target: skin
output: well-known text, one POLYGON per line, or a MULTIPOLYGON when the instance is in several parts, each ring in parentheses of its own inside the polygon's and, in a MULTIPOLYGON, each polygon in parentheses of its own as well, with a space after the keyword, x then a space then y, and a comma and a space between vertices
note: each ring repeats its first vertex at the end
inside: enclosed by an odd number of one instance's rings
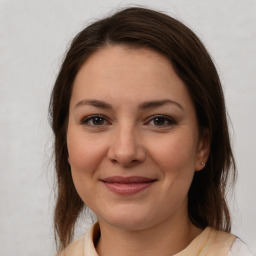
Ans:
POLYGON ((78 193, 86 205, 94 211, 98 218, 101 231, 101 236, 96 249, 101 256, 130 255, 172 255, 184 249, 201 231, 190 222, 187 210, 187 195, 195 171, 199 171, 203 169, 202 161, 206 162, 209 152, 209 144, 206 134, 199 135, 198 125, 195 110, 188 92, 184 84, 174 71, 168 59, 162 55, 150 49, 136 49, 118 45, 102 47, 83 64, 75 79, 70 105, 67 139, 69 158, 73 180, 78 193), (119 194, 109 190, 102 180, 113 176, 129 177, 134 176, 145 177, 154 180, 150 186, 135 194, 119 194))

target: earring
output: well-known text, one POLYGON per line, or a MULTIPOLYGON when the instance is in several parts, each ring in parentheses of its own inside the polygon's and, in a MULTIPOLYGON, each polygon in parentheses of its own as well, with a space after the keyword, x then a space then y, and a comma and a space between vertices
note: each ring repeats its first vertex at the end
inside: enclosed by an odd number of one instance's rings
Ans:
POLYGON ((201 165, 205 166, 203 165, 207 164, 203 161, 201 163, 201 165))

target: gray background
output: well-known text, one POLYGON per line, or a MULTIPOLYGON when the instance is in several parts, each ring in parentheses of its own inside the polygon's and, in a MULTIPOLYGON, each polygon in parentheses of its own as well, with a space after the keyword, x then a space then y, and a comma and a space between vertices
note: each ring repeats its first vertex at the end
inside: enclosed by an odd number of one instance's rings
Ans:
MULTIPOLYGON (((87 0, 1 0, 0 6, 0 143, 0 255, 38 256, 47 255, 54 255, 54 250, 52 222, 53 202, 54 195, 53 188, 53 169, 51 155, 52 138, 47 119, 47 111, 50 92, 65 51, 72 37, 78 32, 89 22, 104 15, 114 9, 126 6, 130 6, 134 3, 151 7, 164 11, 183 21, 193 29, 207 46, 215 61, 223 83, 228 109, 232 122, 231 126, 233 145, 238 167, 239 175, 234 198, 230 199, 233 218, 234 218, 233 232, 247 242, 252 251, 256 253, 256 199, 255 192, 256 172, 255 168, 256 122, 256 81, 255 77, 256 55, 256 0, 219 0, 215 1, 197 0, 157 0, 140 1, 100 0, 91 1, 87 0)), ((80 228, 77 236, 86 228, 86 224, 80 228)))

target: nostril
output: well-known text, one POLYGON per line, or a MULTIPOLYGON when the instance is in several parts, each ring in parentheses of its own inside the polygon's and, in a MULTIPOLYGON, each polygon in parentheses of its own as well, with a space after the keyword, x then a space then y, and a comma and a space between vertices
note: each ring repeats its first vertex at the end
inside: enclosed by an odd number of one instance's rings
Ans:
POLYGON ((140 162, 141 161, 139 161, 135 159, 130 161, 128 160, 129 161, 122 160, 118 159, 120 160, 114 159, 110 159, 113 164, 118 164, 124 167, 129 167, 134 165, 140 162))
POLYGON ((134 134, 135 133, 130 133, 126 132, 126 133, 122 131, 122 133, 114 137, 112 142, 113 144, 109 146, 107 157, 114 163, 118 163, 123 166, 128 166, 136 164, 141 162, 144 161, 145 157, 145 151, 143 145, 141 145, 134 134))

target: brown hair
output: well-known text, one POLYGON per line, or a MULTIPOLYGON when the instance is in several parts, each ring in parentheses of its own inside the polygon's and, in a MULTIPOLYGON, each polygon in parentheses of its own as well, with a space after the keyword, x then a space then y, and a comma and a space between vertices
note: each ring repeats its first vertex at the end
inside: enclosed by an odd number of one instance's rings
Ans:
POLYGON ((121 44, 136 47, 150 48, 164 55, 169 59, 178 75, 184 82, 189 92, 195 107, 200 130, 207 129, 211 140, 210 153, 207 164, 202 172, 196 172, 188 195, 188 213, 191 220, 196 226, 203 228, 210 226, 216 229, 230 232, 231 226, 230 216, 226 201, 226 192, 230 173, 235 180, 235 165, 230 143, 224 99, 221 84, 215 67, 207 51, 201 42, 191 30, 179 21, 160 12, 143 8, 129 8, 118 12, 111 16, 97 21, 90 25, 79 33, 74 39, 67 53, 54 86, 51 97, 50 108, 51 125, 55 136, 55 157, 58 192, 54 219, 56 239, 59 243, 59 250, 67 246, 73 238, 75 224, 80 214, 85 207, 74 186, 68 161, 68 155, 66 138, 67 124, 69 113, 69 106, 72 90, 72 86, 77 73, 81 66, 89 56, 105 45, 121 44))

